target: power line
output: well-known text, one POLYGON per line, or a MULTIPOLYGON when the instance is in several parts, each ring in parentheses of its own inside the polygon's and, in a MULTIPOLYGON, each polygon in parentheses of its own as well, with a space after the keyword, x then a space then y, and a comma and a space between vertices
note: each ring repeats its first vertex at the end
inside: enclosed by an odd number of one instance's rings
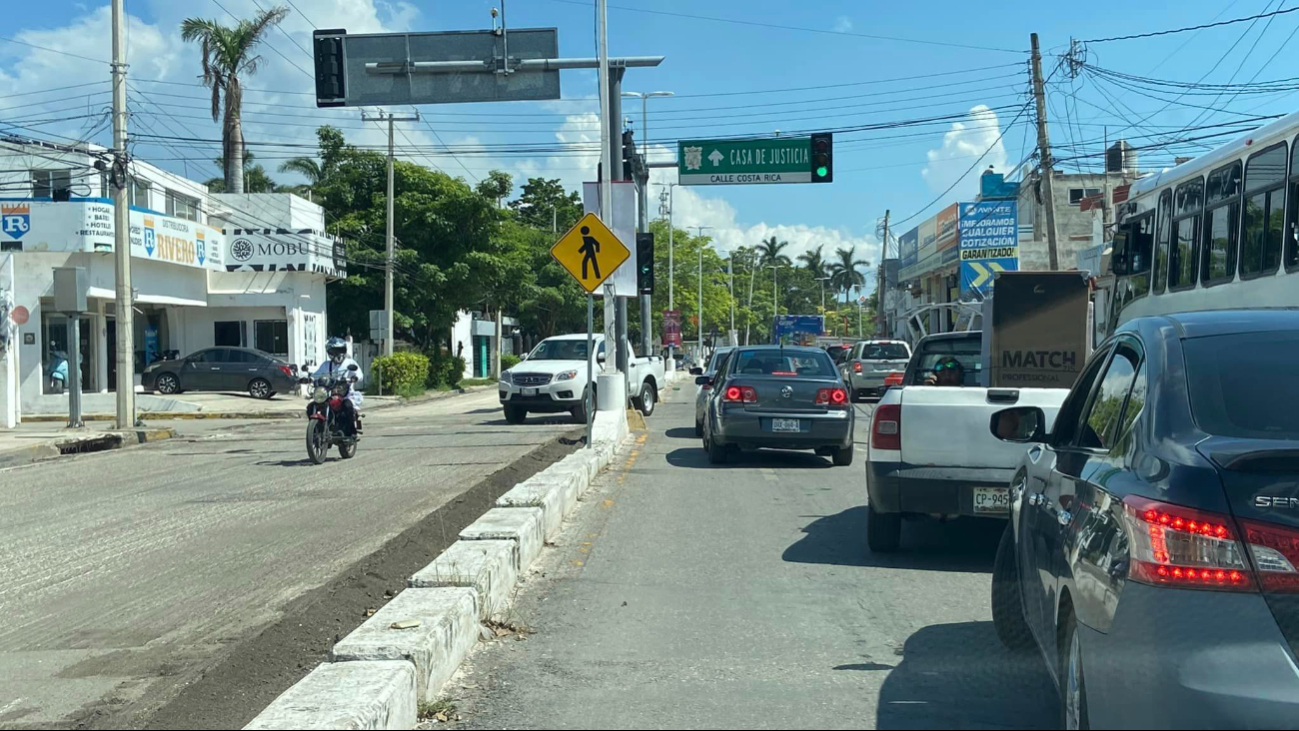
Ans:
MULTIPOLYGON (((680 18, 801 32, 899 42, 987 51, 1024 54, 1028 51, 940 41, 887 36, 846 31, 842 32, 832 30, 793 26, 730 18, 723 18, 608 4, 609 9, 680 18)), ((553 2, 592 8, 593 3, 580 0, 548 0, 553 2)))
POLYGON ((1292 8, 1263 13, 1256 15, 1194 26, 1132 35, 1087 40, 1083 43, 1098 43, 1147 38, 1224 26, 1278 16, 1299 11, 1299 5, 1292 8))
POLYGON ((0 37, 0 41, 12 43, 25 46, 44 51, 103 64, 110 65, 108 61, 60 50, 38 45, 8 37, 0 37))

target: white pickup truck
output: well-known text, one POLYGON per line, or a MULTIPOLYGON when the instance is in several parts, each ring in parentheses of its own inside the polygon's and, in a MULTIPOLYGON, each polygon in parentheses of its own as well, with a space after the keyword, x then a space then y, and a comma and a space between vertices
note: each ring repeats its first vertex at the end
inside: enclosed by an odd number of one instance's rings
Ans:
MULTIPOLYGON (((588 383, 588 346, 586 333, 556 336, 543 340, 516 366, 503 372, 498 384, 499 398, 506 420, 512 424, 522 423, 529 412, 538 413, 570 412, 576 422, 587 422, 587 410, 595 406, 595 384, 588 383)), ((662 357, 631 357, 629 364, 629 390, 636 408, 647 416, 653 413, 660 391, 665 385, 665 365, 662 357)), ((592 369, 598 375, 606 360, 606 344, 604 335, 595 335, 596 351, 592 369)))
POLYGON ((933 335, 920 340, 908 365, 901 386, 888 389, 874 409, 868 443, 866 474, 868 498, 867 543, 873 552, 890 552, 898 549, 902 517, 930 516, 945 520, 959 516, 1008 517, 1010 503, 1009 484, 1027 446, 1002 442, 989 431, 993 412, 1013 406, 1038 406, 1048 415, 1048 431, 1069 390, 1061 388, 985 388, 981 363, 982 333, 977 331, 933 335))

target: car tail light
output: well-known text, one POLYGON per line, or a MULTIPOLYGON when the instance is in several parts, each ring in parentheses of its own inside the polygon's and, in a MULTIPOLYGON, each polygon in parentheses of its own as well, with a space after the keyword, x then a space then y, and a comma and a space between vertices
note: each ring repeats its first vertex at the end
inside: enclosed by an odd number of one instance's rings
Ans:
POLYGON ((1130 540, 1129 578, 1145 584, 1183 588, 1241 591, 1255 591, 1255 582, 1238 531, 1231 518, 1227 516, 1159 502, 1135 496, 1124 499, 1124 517, 1130 540))
POLYGON ((290 366, 286 365, 279 365, 278 367, 287 377, 294 378, 294 373, 290 366))
POLYGON ((871 439, 871 447, 877 449, 901 450, 900 436, 901 404, 881 404, 874 409, 871 439))
POLYGON ((854 372, 859 374, 863 372, 862 362, 858 361, 854 361, 853 366, 854 372))
POLYGON ((848 403, 848 399, 846 390, 839 388, 825 388, 818 391, 815 402, 818 405, 826 405, 836 408, 846 408, 848 403))
POLYGON ((798 376, 797 372, 791 371, 774 371, 769 375, 778 376, 784 376, 788 377, 793 376, 798 376))
POLYGON ((757 403, 757 398, 756 391, 753 387, 745 386, 735 386, 733 385, 726 388, 723 399, 725 402, 740 403, 757 403))
POLYGON ((1299 593, 1299 539, 1299 530, 1271 523, 1241 519, 1245 540, 1254 560, 1259 582, 1263 591, 1271 593, 1299 593))
POLYGON ((902 385, 903 379, 903 373, 890 373, 884 378, 884 386, 898 386, 902 385))

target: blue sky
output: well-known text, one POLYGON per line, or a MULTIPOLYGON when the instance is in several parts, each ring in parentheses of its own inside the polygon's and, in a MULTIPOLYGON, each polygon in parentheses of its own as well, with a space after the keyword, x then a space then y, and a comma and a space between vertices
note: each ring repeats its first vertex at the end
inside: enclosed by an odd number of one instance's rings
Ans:
MULTIPOLYGON (((661 68, 629 70, 625 90, 671 90, 676 98, 650 100, 651 137, 675 148, 675 139, 787 130, 842 129, 902 120, 941 117, 925 126, 837 133, 834 184, 678 189, 677 224, 713 226, 720 245, 729 248, 773 233, 794 242, 795 248, 851 246, 873 262, 877 256, 876 221, 889 208, 896 219, 920 213, 908 227, 949 203, 971 196, 975 181, 960 175, 991 162, 1008 173, 1034 143, 1026 113, 1009 127, 1027 98, 1026 50, 1032 30, 1041 34, 1048 74, 1069 42, 1201 24, 1265 12, 1261 1, 1187 0, 1174 8, 1160 3, 1044 3, 1015 0, 993 4, 746 0, 613 0, 609 14, 612 55, 665 55, 661 68), (761 25, 680 17, 672 12, 761 25), (961 121, 978 104, 991 108, 961 121)), ((245 115, 249 140, 312 143, 314 125, 332 121, 360 144, 378 144, 384 136, 361 123, 357 110, 316 110, 311 104, 308 54, 311 25, 360 31, 477 29, 490 26, 490 0, 387 2, 376 0, 296 0, 293 12, 263 50, 267 67, 247 85, 279 93, 249 93, 245 115)), ((405 156, 469 178, 497 166, 516 175, 559 177, 571 186, 593 177, 591 156, 501 156, 492 147, 508 143, 574 143, 598 138, 594 72, 564 72, 562 102, 425 106, 427 124, 411 125, 397 144, 427 150, 443 141, 464 153, 458 159, 408 150, 405 156)), ((1051 133, 1058 157, 1100 152, 1103 134, 1142 136, 1165 141, 1184 127, 1222 123, 1233 116, 1184 106, 1200 103, 1258 115, 1291 111, 1296 101, 1290 95, 1190 96, 1166 103, 1083 73, 1075 80, 1060 70, 1051 83, 1051 133)), ((1299 13, 1257 22, 1141 40, 1089 44, 1087 62, 1124 73, 1193 82, 1259 81, 1293 76, 1299 13)), ((177 23, 185 14, 232 20, 215 1, 130 0, 133 128, 138 133, 216 139, 220 128, 204 116, 204 89, 145 81, 193 82, 198 70, 196 50, 179 42, 177 23)), ((19 119, 25 133, 109 141, 99 125, 108 89, 107 65, 0 41, 0 121, 19 119), (94 81, 99 85, 39 94, 29 92, 94 81)), ((108 57, 107 2, 6 3, 4 37, 98 59, 108 57)), ((510 27, 555 26, 564 56, 594 56, 593 5, 579 0, 509 0, 510 27)), ((200 180, 219 174, 206 160, 215 148, 177 140, 164 147, 140 141, 135 154, 200 180)), ((247 17, 272 0, 219 0, 231 13, 247 17)), ((285 147, 262 154, 270 168, 293 151, 285 147)), ((1147 167, 1171 161, 1172 152, 1151 151, 1147 167)), ((640 126, 640 102, 628 99, 624 111, 640 126)), ((1205 148, 1183 143, 1168 150, 1201 155, 1205 148)))

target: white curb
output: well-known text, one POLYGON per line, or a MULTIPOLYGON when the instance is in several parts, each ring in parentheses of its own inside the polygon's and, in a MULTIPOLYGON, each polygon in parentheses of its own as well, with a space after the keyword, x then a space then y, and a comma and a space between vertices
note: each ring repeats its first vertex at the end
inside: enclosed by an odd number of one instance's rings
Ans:
POLYGON ((517 564, 516 568, 521 572, 530 566, 540 553, 543 544, 542 513, 541 508, 530 507, 526 508, 492 508, 460 533, 460 539, 465 541, 486 540, 510 540, 518 543, 517 564))
POLYGON ((579 491, 580 475, 574 472, 553 473, 548 469, 511 489, 496 500, 496 507, 503 508, 539 507, 543 514, 543 535, 546 540, 553 540, 558 534, 562 526, 562 521, 576 506, 579 491))
POLYGON ((471 587, 408 589, 403 591, 333 648, 330 658, 336 663, 343 661, 412 661, 415 667, 417 699, 432 700, 468 654, 479 638, 477 594, 471 587))
POLYGON ((356 662, 320 665, 303 679, 283 693, 244 728, 252 730, 275 729, 410 729, 416 724, 418 708, 415 669, 411 662, 356 662))
POLYGON ((472 541, 457 541, 434 561, 409 579, 409 586, 413 588, 470 587, 477 591, 480 620, 501 620, 509 606, 518 574, 517 543, 507 540, 476 540, 472 541))

